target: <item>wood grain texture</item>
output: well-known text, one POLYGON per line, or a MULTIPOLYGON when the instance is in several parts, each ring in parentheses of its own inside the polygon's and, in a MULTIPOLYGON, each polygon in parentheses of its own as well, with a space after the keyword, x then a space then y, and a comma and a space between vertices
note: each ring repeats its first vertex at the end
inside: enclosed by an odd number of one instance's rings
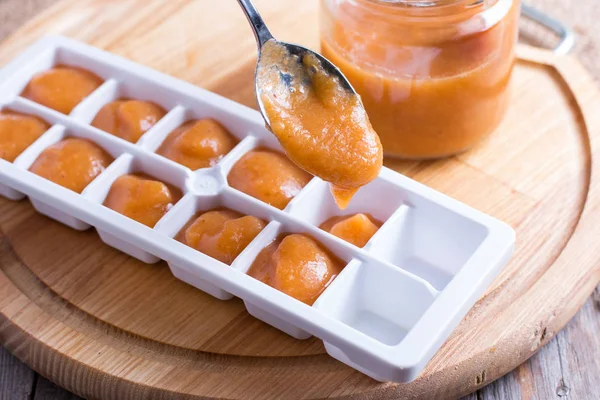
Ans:
MULTIPOLYGON (((160 398, 195 396, 240 398, 297 397, 334 397, 427 398, 455 396, 473 391, 517 366, 552 338, 582 304, 599 279, 599 257, 586 239, 598 234, 598 188, 593 154, 597 154, 600 122, 594 111, 600 104, 598 93, 589 75, 571 58, 554 59, 545 53, 527 49, 522 55, 533 60, 520 62, 515 73, 513 105, 501 129, 477 150, 445 161, 423 163, 386 161, 391 167, 514 225, 518 236, 516 256, 477 306, 472 310, 418 380, 408 385, 378 384, 325 356, 318 340, 295 341, 249 317, 240 301, 220 302, 172 278, 164 265, 146 266, 102 245, 94 232, 77 233, 37 215, 27 203, 0 202, 0 341, 28 364, 61 385, 85 397, 102 398, 154 396, 160 398)), ((61 2, 28 24, 1 47, 0 63, 9 59, 44 32, 58 32, 84 40, 253 106, 251 79, 254 59, 253 38, 234 2, 182 1, 68 1, 61 2), (198 27, 209 26, 215 30, 199 31, 198 27), (224 23, 214 25, 217 15, 224 23)), ((304 20, 315 21, 316 1, 297 3, 295 15, 284 14, 287 2, 258 2, 273 32, 283 38, 316 47, 317 37, 315 23, 305 25, 304 20)))

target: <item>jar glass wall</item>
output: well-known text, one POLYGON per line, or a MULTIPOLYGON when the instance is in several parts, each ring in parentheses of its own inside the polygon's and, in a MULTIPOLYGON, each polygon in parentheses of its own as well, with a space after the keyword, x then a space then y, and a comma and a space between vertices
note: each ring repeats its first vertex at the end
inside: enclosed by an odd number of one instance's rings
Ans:
POLYGON ((322 0, 321 21, 321 43, 323 55, 339 67, 360 94, 373 126, 381 138, 385 154, 398 157, 416 159, 444 157, 467 150, 494 130, 503 118, 508 103, 509 81, 514 62, 520 0, 322 0))

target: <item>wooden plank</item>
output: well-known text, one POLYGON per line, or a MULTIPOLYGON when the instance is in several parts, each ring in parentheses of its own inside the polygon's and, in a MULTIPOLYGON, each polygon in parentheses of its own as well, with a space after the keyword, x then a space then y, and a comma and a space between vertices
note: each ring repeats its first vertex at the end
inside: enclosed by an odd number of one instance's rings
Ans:
POLYGON ((29 399, 32 393, 35 373, 30 368, 20 361, 2 346, 0 346, 0 399, 4 400, 21 399, 29 399))
POLYGON ((517 372, 522 389, 524 399, 539 400, 555 398, 556 394, 557 388, 564 380, 563 372, 561 366, 560 354, 558 340, 554 339, 539 351, 538 356, 532 358, 524 365, 520 367, 517 372))
POLYGON ((513 372, 506 375, 502 378, 479 390, 476 394, 477 400, 495 400, 499 399, 506 400, 523 400, 518 381, 518 376, 513 372))
POLYGON ((513 372, 512 372, 493 382, 481 389, 462 398, 461 400, 523 400, 520 390, 518 379, 513 372))
POLYGON ((556 393, 568 393, 569 398, 576 399, 597 399, 600 395, 600 287, 597 287, 592 296, 584 305, 574 321, 567 326, 558 336, 558 346, 564 380, 564 386, 558 389, 556 393))
POLYGON ((80 400, 81 398, 63 389, 47 379, 39 375, 37 377, 34 395, 32 400, 80 400))

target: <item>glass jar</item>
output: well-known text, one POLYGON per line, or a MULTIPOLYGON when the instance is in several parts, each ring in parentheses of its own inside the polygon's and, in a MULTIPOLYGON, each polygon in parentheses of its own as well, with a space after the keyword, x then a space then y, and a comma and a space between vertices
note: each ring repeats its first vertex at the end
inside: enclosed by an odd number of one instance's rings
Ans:
POLYGON ((386 155, 412 159, 438 158, 455 154, 469 149, 498 126, 507 108, 510 76, 514 63, 518 28, 517 23, 520 7, 520 0, 322 0, 321 25, 321 53, 340 68, 360 95, 374 128, 380 136, 386 155))

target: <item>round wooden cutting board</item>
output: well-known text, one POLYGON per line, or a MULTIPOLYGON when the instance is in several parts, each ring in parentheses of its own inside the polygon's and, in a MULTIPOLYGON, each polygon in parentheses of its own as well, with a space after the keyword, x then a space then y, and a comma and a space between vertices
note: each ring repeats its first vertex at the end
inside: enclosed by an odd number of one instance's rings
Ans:
MULTIPOLYGON (((454 158, 432 162, 385 161, 388 166, 513 225, 518 235, 515 256, 415 382, 402 385, 376 382, 327 356, 319 339, 295 340, 251 317, 240 300, 219 301, 173 278, 165 264, 145 265, 102 244, 95 230, 79 233, 37 214, 28 202, 0 201, 0 342, 39 373, 83 397, 103 399, 132 398, 365 398, 448 398, 471 392, 516 367, 552 338, 576 312, 600 280, 600 192, 598 155, 600 150, 600 96, 591 78, 575 60, 522 46, 512 84, 514 89, 511 108, 501 128, 478 148, 454 158)), ((7 62, 40 36, 56 32, 74 37, 254 107, 253 76, 256 44, 235 0, 153 0, 63 0, 29 23, 0 47, 0 65, 7 62)), ((263 1, 256 2, 276 37, 318 48, 318 1, 263 1)))

